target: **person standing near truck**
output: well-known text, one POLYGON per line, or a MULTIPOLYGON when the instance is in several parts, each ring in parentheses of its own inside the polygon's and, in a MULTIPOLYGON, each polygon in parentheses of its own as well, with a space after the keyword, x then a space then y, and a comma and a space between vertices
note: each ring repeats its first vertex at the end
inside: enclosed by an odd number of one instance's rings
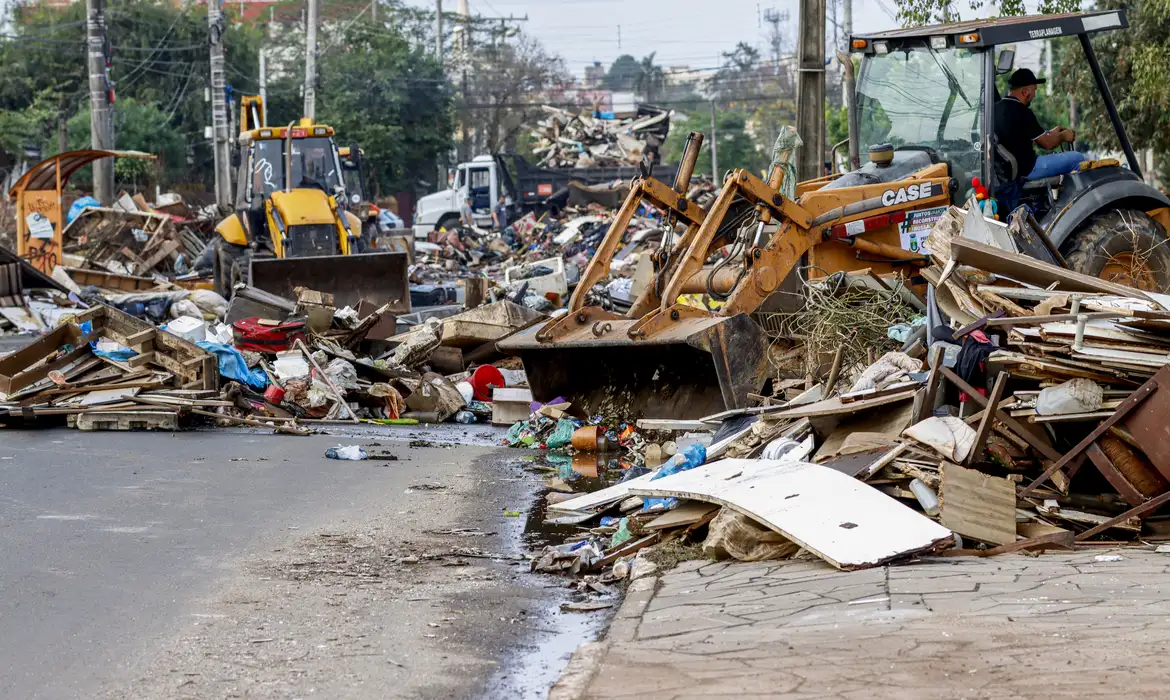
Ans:
POLYGON ((492 213, 494 226, 498 230, 503 231, 508 225, 508 211, 505 196, 500 194, 497 205, 494 208, 492 213))

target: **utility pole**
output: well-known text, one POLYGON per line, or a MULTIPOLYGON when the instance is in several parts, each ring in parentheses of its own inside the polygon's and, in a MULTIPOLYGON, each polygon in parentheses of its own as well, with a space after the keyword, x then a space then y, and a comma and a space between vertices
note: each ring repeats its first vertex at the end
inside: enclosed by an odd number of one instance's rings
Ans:
POLYGON ((711 138, 710 142, 712 173, 712 179, 717 188, 720 184, 718 165, 717 150, 716 109, 714 100, 710 100, 711 122, 711 138))
POLYGON ((442 0, 436 0, 435 36, 435 51, 436 57, 440 64, 443 62, 443 48, 442 5, 442 0))
POLYGON ((798 42, 797 129, 804 145, 798 149, 797 174, 800 181, 821 177, 823 171, 825 132, 824 112, 825 94, 825 0, 800 0, 800 22, 798 42))
MULTIPOLYGON (((853 28, 852 0, 843 0, 843 23, 844 45, 843 49, 846 54, 851 55, 852 49, 851 45, 853 28)), ((843 95, 843 104, 849 105, 850 96, 847 94, 843 95)), ((848 92, 848 86, 843 78, 842 83, 843 93, 848 92)), ((839 46, 838 50, 842 50, 839 46)))
MULTIPOLYGON (((112 111, 110 105, 107 77, 106 32, 104 21, 103 0, 87 0, 87 58, 91 113, 91 147, 96 150, 111 150, 114 146, 112 131, 112 111)), ((113 159, 105 158, 93 162, 94 197, 104 206, 109 206, 113 200, 114 180, 113 159)))
POLYGON ((231 186, 229 140, 229 120, 227 110, 225 88, 225 67, 222 40, 225 20, 222 10, 222 0, 208 0, 212 118, 212 126, 216 203, 221 206, 231 206, 231 186))
POLYGON ((304 91, 304 118, 315 119, 316 54, 317 48, 317 33, 318 13, 317 0, 307 0, 306 35, 306 53, 304 91))
POLYGON ((266 113, 268 104, 267 99, 267 82, 266 55, 265 48, 259 49, 259 96, 264 106, 266 113))

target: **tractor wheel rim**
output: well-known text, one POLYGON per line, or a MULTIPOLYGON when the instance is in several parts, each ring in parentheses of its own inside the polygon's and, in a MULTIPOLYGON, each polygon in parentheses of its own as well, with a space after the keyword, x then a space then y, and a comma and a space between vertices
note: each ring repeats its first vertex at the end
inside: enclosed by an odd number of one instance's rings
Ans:
POLYGON ((1156 274, 1144 258, 1140 257, 1130 251, 1112 255, 1103 267, 1098 276, 1100 279, 1132 287, 1144 291, 1158 291, 1156 274))

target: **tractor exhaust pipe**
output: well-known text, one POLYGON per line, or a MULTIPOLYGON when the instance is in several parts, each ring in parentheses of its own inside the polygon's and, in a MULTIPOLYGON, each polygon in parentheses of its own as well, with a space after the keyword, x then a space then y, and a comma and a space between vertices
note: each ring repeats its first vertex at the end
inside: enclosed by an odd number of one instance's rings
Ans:
POLYGON ((704 140, 704 135, 700 132, 689 132, 676 176, 673 189, 681 195, 685 196, 704 140))

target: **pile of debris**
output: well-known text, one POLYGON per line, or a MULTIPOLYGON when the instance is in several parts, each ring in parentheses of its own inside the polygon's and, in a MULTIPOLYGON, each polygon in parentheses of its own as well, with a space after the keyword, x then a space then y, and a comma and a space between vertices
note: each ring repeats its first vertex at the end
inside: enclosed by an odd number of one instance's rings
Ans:
POLYGON ((96 201, 75 211, 62 231, 62 252, 61 261, 67 276, 73 277, 71 270, 95 270, 136 277, 164 276, 171 278, 190 274, 198 257, 203 253, 213 232, 215 208, 197 217, 177 194, 167 192, 155 204, 149 204, 141 194, 130 195, 124 192, 111 207, 96 206, 96 201))
POLYGON ((543 106, 546 116, 531 133, 533 140, 533 153, 538 156, 540 167, 604 167, 639 164, 647 153, 656 154, 669 132, 669 111, 646 106, 640 107, 635 117, 622 119, 604 118, 599 114, 579 114, 549 106, 543 106))
MULTIPOLYGON (((925 244, 935 264, 922 271, 933 287, 936 306, 928 309, 899 284, 879 289, 867 274, 833 282, 838 291, 864 277, 871 292, 886 294, 889 308, 918 309, 920 316, 888 320, 902 348, 876 357, 842 342, 831 362, 798 363, 800 372, 819 367, 806 380, 776 378, 773 395, 748 408, 727 411, 695 421, 642 420, 633 433, 622 425, 613 447, 627 452, 606 488, 584 493, 549 493, 547 522, 581 528, 563 544, 547 548, 534 559, 537 570, 598 575, 648 546, 670 541, 695 543, 706 556, 747 560, 788 558, 804 551, 842 569, 864 568, 926 554, 983 556, 1126 540, 1170 538, 1170 521, 1156 510, 1170 501, 1170 453, 1162 440, 1163 384, 1170 390, 1170 297, 1073 272, 1053 251, 1055 264, 1019 252, 1012 240, 1045 240, 1023 216, 1006 226, 955 208, 935 226, 925 244), (693 442, 669 455, 646 437, 666 429, 688 431, 693 442), (1028 236, 1002 236, 1010 227, 1029 226, 1028 236)), ((542 406, 514 426, 508 440, 518 446, 562 447, 564 433, 607 422, 600 416, 574 420, 569 402, 542 406)))
POLYGON ((61 310, 59 326, 0 361, 0 419, 9 424, 66 422, 82 429, 176 429, 210 423, 270 428, 282 433, 308 434, 308 423, 334 421, 391 424, 456 420, 467 423, 492 420, 492 389, 525 383, 523 372, 507 369, 513 363, 495 351, 494 342, 546 317, 505 300, 442 318, 408 319, 403 333, 390 310, 394 303, 337 308, 330 295, 298 288, 296 302, 253 288, 240 288, 230 304, 208 290, 195 290, 159 309, 166 320, 157 326, 106 303, 89 303, 73 294, 71 308, 61 310), (196 301, 219 300, 209 309, 196 301))

